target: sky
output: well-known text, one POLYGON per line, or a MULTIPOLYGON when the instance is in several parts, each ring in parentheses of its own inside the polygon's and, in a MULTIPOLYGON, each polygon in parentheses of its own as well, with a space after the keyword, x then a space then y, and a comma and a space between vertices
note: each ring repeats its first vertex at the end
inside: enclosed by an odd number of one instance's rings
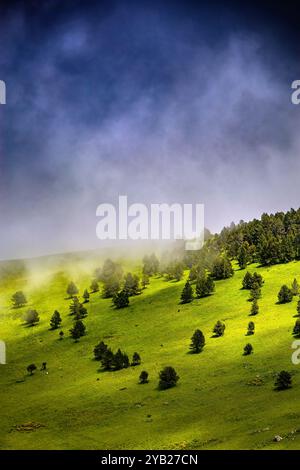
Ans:
POLYGON ((264 212, 274 212, 299 207, 300 145, 299 119, 300 107, 291 104, 291 83, 300 77, 300 51, 299 14, 293 1, 280 2, 186 1, 43 1, 0 1, 0 79, 5 81, 7 89, 6 105, 0 105, 0 214, 1 220, 0 259, 36 256, 50 253, 102 247, 96 236, 96 208, 101 203, 116 203, 119 195, 127 195, 129 203, 203 203, 205 207, 205 224, 213 233, 232 223, 259 217, 264 212))

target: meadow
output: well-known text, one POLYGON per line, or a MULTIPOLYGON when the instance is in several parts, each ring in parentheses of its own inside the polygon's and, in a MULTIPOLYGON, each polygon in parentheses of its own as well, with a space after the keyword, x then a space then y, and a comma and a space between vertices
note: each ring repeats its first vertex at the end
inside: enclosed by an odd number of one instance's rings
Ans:
MULTIPOLYGON (((130 298, 130 307, 117 310, 112 305, 111 299, 102 299, 100 293, 91 294, 85 323, 88 333, 76 344, 68 334, 72 324, 66 290, 69 281, 73 280, 82 292, 90 286, 93 270, 98 261, 83 262, 76 259, 67 265, 59 268, 41 264, 23 276, 2 280, 0 287, 0 338, 7 344, 7 364, 0 366, 1 409, 0 414, 0 449, 300 449, 300 367, 291 363, 293 335, 297 299, 285 305, 277 305, 277 294, 282 284, 290 285, 295 277, 300 281, 300 261, 265 268, 250 264, 248 271, 261 273, 265 281, 259 302, 260 312, 256 317, 250 317, 249 291, 240 289, 245 271, 235 267, 234 277, 216 282, 216 289, 213 295, 183 305, 179 303, 181 292, 188 274, 179 282, 169 282, 161 277, 153 276, 143 294, 130 298), (101 339, 115 351, 120 347, 131 357, 135 350, 141 355, 142 365, 113 372, 104 372, 93 356, 93 348, 101 339), (158 373, 166 365, 172 365, 180 377, 176 387, 163 391, 158 390, 158 373), (193 355, 189 353, 190 338, 197 327, 203 331, 207 342, 202 353, 193 355), (292 373, 293 387, 279 392, 274 390, 275 375, 283 369, 292 373), (51 331, 49 327, 50 318, 56 308, 61 314, 64 339, 59 341, 58 330, 51 331), (28 308, 36 308, 40 317, 40 323, 32 328, 23 324, 22 317, 28 308), (24 290, 29 303, 25 308, 14 309, 11 305, 11 295, 18 290, 24 290), (217 320, 221 320, 226 324, 225 336, 218 338, 212 337, 212 330, 217 320), (149 372, 149 384, 137 383, 142 369, 149 372), (249 320, 255 321, 255 334, 250 337, 245 336, 249 320), (243 348, 250 341, 255 351, 249 356, 243 356, 243 348), (25 369, 31 362, 39 368, 31 377, 25 369), (39 370, 43 361, 47 361, 48 373, 39 370), (283 438, 280 442, 273 441, 277 434, 283 438)), ((140 273, 140 262, 122 260, 123 269, 140 273)))

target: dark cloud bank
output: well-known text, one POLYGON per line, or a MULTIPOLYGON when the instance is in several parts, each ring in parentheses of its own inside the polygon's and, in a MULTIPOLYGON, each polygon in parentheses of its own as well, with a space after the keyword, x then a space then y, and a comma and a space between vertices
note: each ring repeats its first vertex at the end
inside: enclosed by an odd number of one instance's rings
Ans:
POLYGON ((119 194, 127 194, 130 202, 154 203, 158 202, 205 203, 206 227, 215 232, 231 222, 257 217, 263 212, 282 210, 299 206, 300 144, 299 122, 300 108, 290 104, 291 82, 300 77, 294 38, 275 34, 272 19, 269 24, 247 23, 242 13, 236 14, 234 8, 222 10, 205 6, 182 11, 180 6, 126 3, 83 6, 81 2, 74 2, 74 7, 59 10, 56 2, 45 2, 38 6, 31 2, 32 11, 19 5, 6 9, 1 21, 0 76, 7 83, 7 105, 0 107, 1 235, 0 258, 9 258, 100 246, 95 234, 97 205, 102 202, 115 202, 119 194))

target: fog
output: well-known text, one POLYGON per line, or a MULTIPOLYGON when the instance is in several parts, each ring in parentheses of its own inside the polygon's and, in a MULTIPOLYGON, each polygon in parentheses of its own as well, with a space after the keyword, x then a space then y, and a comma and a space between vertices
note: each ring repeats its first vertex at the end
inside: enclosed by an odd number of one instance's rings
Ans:
POLYGON ((299 130, 297 126, 300 109, 291 104, 291 84, 294 78, 295 63, 267 32, 243 30, 225 21, 220 32, 205 16, 189 21, 149 8, 131 10, 120 6, 101 14, 67 15, 45 26, 18 9, 12 9, 2 22, 0 36, 0 78, 6 82, 7 104, 0 107, 1 234, 0 255, 1 259, 36 256, 43 254, 102 247, 103 243, 96 239, 96 208, 101 203, 117 203, 119 194, 128 195, 128 203, 205 203, 205 226, 214 232, 233 221, 249 220, 264 213, 299 207, 299 130))

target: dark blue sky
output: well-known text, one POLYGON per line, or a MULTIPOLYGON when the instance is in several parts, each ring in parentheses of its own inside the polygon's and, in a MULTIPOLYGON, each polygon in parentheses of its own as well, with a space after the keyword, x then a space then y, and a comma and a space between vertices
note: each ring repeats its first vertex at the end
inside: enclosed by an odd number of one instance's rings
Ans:
POLYGON ((213 1, 201 2, 134 2, 52 1, 0 2, 0 78, 7 83, 7 104, 0 107, 1 234, 0 257, 7 258, 97 246, 95 209, 100 202, 114 202, 119 194, 128 194, 130 202, 203 202, 206 208, 206 225, 214 231, 234 220, 254 218, 265 211, 283 210, 299 206, 299 109, 290 103, 291 81, 300 78, 300 61, 299 14, 294 3, 213 1))

